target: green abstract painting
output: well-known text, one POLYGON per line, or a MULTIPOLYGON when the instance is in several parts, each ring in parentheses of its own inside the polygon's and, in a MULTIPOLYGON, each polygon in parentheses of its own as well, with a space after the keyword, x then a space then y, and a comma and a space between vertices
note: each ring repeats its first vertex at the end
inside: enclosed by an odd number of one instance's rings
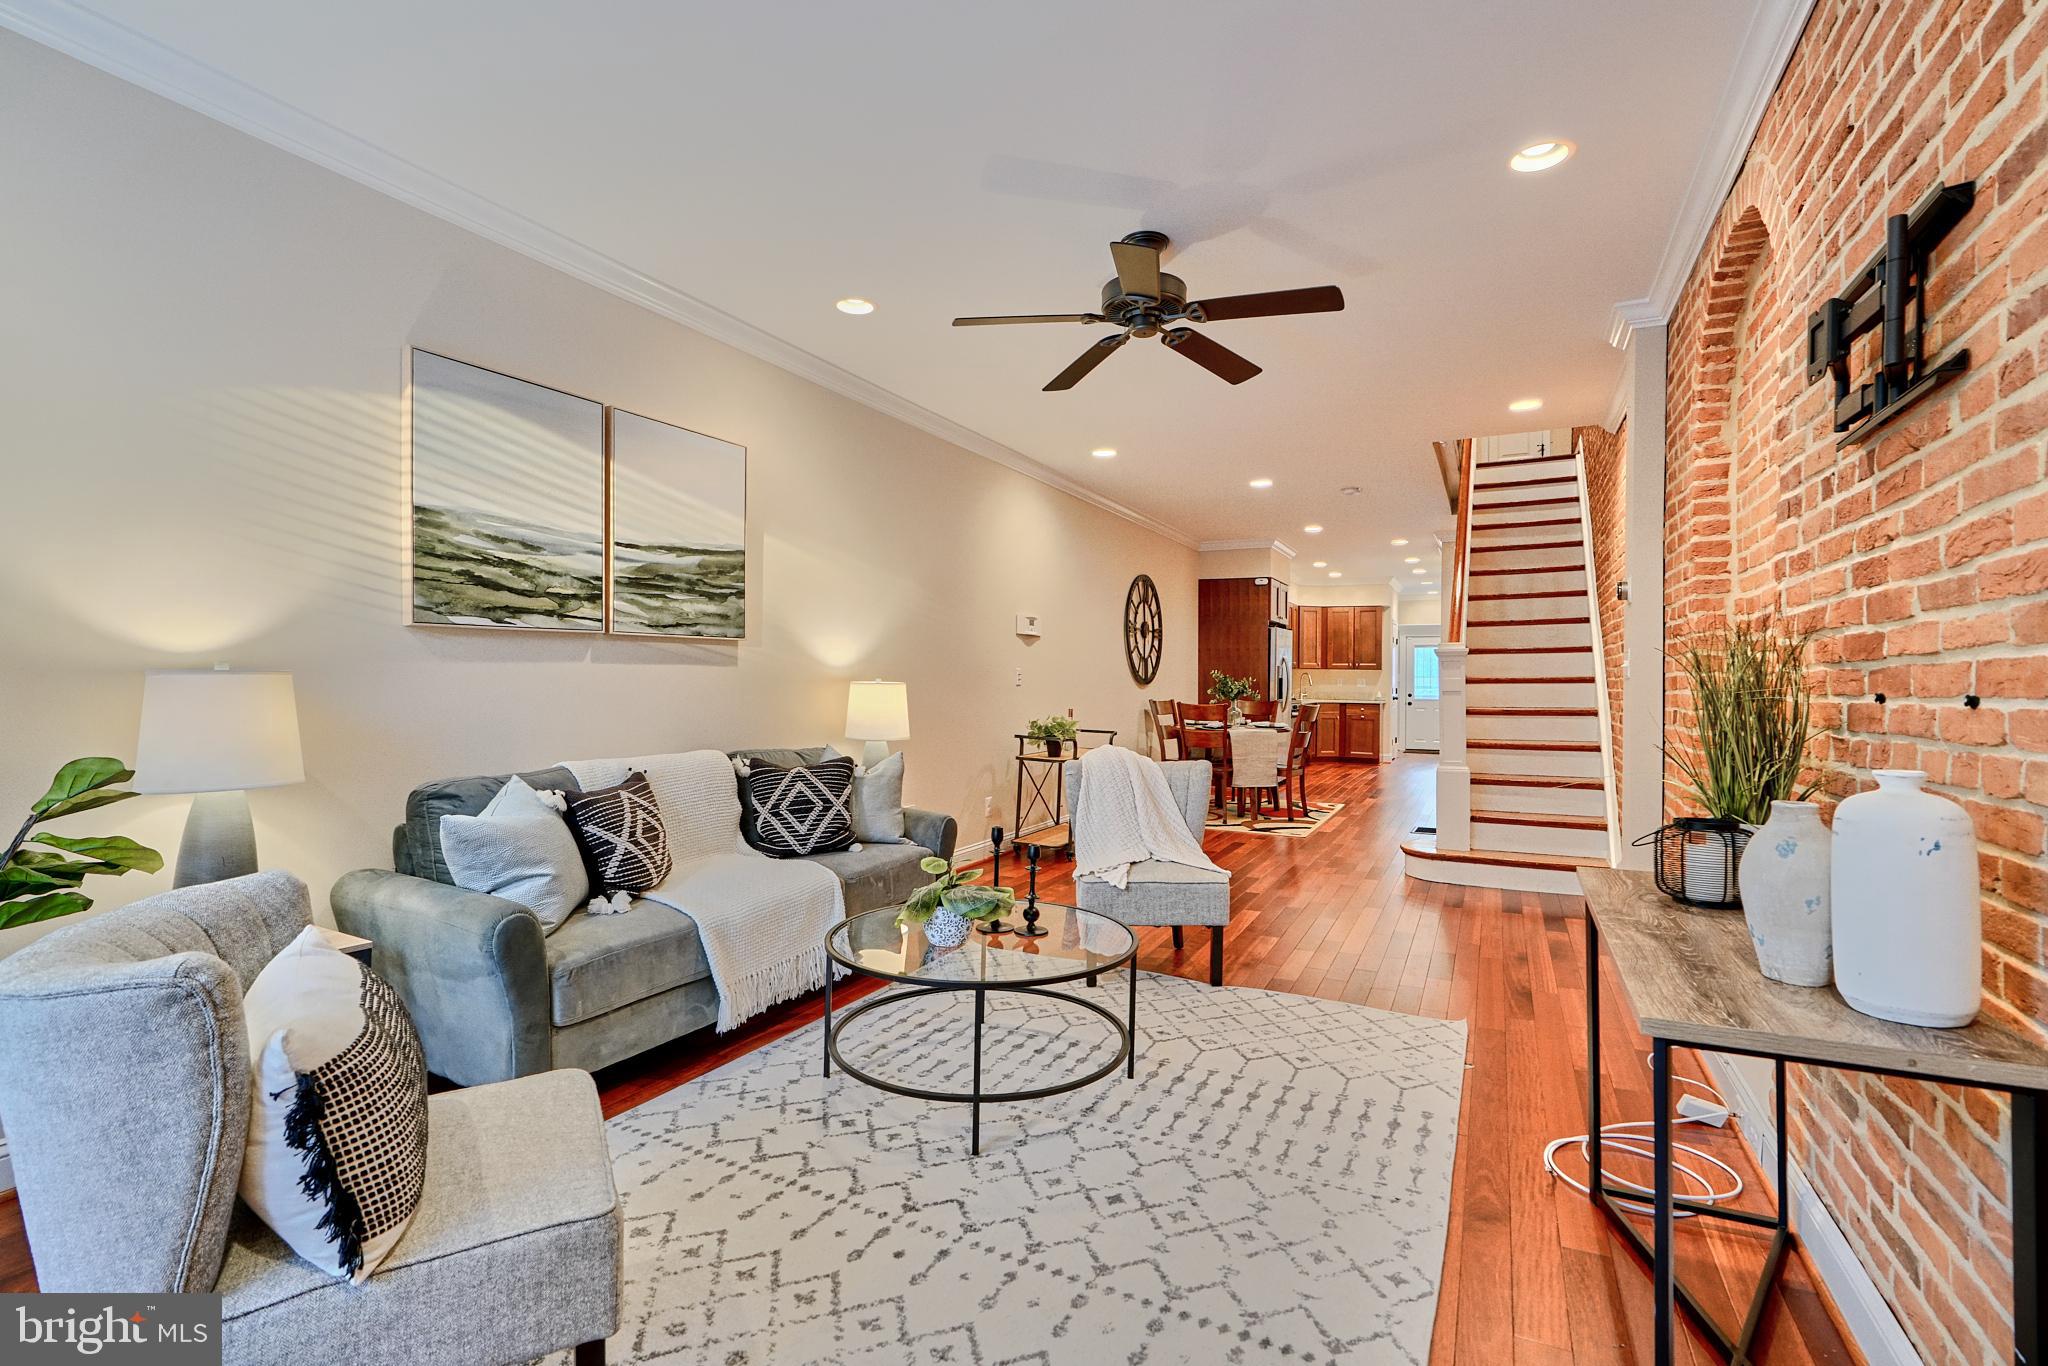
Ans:
POLYGON ((610 464, 609 630, 618 634, 738 639, 746 634, 746 448, 615 408, 611 410, 610 464))

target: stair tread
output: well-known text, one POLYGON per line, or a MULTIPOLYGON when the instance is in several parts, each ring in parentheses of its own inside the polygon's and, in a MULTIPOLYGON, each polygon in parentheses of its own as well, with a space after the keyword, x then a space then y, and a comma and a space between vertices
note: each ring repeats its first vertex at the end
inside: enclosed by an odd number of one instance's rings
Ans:
POLYGON ((1470 716, 1497 716, 1597 717, 1597 708, 1517 707, 1468 707, 1466 714, 1470 716))
POLYGON ((1467 599, 1468 602, 1488 601, 1505 601, 1583 597, 1588 596, 1585 589, 1565 589, 1563 590, 1543 590, 1515 593, 1470 594, 1467 599))
POLYGON ((1485 774, 1474 773, 1470 778, 1473 785, 1561 789, 1580 791, 1601 791, 1604 787, 1602 779, 1594 778, 1535 775, 1485 774))
POLYGON ((1474 512, 1500 508, 1544 506, 1550 506, 1578 502, 1576 494, 1566 496, 1532 499, 1519 499, 1490 502, 1473 501, 1472 506, 1474 512))
POLYGON ((1477 677, 1468 675, 1467 684, 1591 684, 1595 680, 1590 676, 1543 676, 1521 677, 1477 677))
POLYGON ((1582 564, 1526 567, 1515 567, 1492 569, 1473 569, 1468 571, 1471 576, 1492 576, 1516 574, 1571 573, 1584 573, 1586 566, 1582 564))
POLYGON ((1558 454, 1554 455, 1531 457, 1520 457, 1504 460, 1487 461, 1475 465, 1475 471, 1504 468, 1556 461, 1570 461, 1575 458, 1569 454, 1558 454))
MULTIPOLYGON (((1485 621, 1471 620, 1466 623, 1467 629, 1484 628, 1510 628, 1567 625, 1591 625, 1591 617, 1553 617, 1498 621, 1485 621)), ((1554 648, 1560 651, 1573 650, 1591 650, 1591 645, 1578 646, 1558 646, 1554 648)), ((1551 647, 1520 647, 1526 650, 1539 650, 1551 647)))
MULTIPOLYGON (((1565 471, 1556 474, 1517 480, 1483 481, 1475 479, 1473 487, 1475 494, 1482 490, 1526 487, 1556 483, 1569 483, 1574 481, 1574 475, 1565 471)), ((1482 465, 1480 469, 1489 468, 1482 465)))
POLYGON ((1597 742, 1474 739, 1467 739, 1467 749, 1506 750, 1516 750, 1534 752, 1580 753, 1596 753, 1600 750, 1597 742))
POLYGON ((1535 542, 1518 545, 1506 545, 1473 543, 1469 547, 1469 553, 1504 553, 1522 551, 1553 549, 1582 549, 1580 542, 1575 541, 1553 542, 1535 542))
POLYGON ((1462 851, 1441 851, 1436 848, 1436 835, 1419 833, 1402 842, 1403 853, 1426 859, 1464 862, 1495 866, 1517 867, 1572 871, 1586 867, 1607 867, 1609 862, 1603 857, 1536 854, 1478 848, 1462 851))
POLYGON ((1534 527, 1576 525, 1578 519, 1549 519, 1517 522, 1505 522, 1471 523, 1472 531, 1511 529, 1522 529, 1534 527))

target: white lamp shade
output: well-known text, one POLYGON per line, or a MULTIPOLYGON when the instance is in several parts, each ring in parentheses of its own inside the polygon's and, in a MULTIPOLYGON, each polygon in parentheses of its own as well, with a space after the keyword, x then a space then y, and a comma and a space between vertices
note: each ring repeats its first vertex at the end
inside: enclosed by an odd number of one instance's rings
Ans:
POLYGON ((850 684, 845 735, 849 738, 864 740, 901 740, 910 735, 906 683, 874 680, 854 682, 850 684))
POLYGON ((292 675, 284 672, 154 671, 146 675, 134 790, 143 793, 192 793, 236 790, 294 784, 304 779, 292 675))

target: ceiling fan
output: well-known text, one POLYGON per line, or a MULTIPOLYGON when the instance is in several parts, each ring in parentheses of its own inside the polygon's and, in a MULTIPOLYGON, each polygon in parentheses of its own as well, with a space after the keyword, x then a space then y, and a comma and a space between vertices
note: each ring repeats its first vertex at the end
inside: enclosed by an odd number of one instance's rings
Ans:
POLYGON ((952 320, 955 327, 1039 323, 1112 324, 1118 331, 1099 340, 1043 388, 1047 391, 1069 390, 1129 340, 1156 337, 1165 345, 1234 385, 1261 374, 1260 366, 1181 323, 1203 323, 1244 318, 1339 311, 1345 307, 1341 289, 1332 285, 1189 301, 1184 280, 1161 270, 1161 257, 1170 240, 1164 233, 1141 229, 1109 245, 1118 274, 1101 288, 1101 312, 1031 315, 959 317, 952 320))

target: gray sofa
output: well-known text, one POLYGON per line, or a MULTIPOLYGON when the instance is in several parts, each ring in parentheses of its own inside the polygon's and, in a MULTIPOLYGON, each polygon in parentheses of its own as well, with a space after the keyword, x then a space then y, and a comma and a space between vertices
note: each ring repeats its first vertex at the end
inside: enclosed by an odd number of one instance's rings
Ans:
POLYGON ((241 998, 259 970, 310 922, 307 890, 287 873, 269 872, 170 892, 60 929, 0 963, 0 1100, 39 1285, 44 1292, 221 1294, 223 1360, 227 1362, 518 1362, 574 1346, 579 1363, 598 1362, 619 1318, 621 1218, 596 1090, 587 1074, 565 1070, 431 1097, 426 1181, 414 1219, 383 1266, 361 1287, 339 1281, 302 1260, 236 1200, 249 1114, 251 1067, 241 998))
MULTIPOLYGON (((394 871, 366 870, 348 873, 334 886, 331 905, 339 927, 373 941, 375 970, 402 995, 419 1030, 430 1070, 462 1085, 475 1085, 563 1067, 595 1070, 715 1023, 718 1001, 695 925, 686 915, 644 900, 623 914, 594 917, 578 913, 546 937, 532 912, 516 903, 454 886, 439 845, 440 816, 478 813, 511 775, 433 781, 412 791, 393 841, 394 871)), ((848 914, 897 903, 929 878, 917 865, 924 856, 953 857, 958 826, 950 816, 905 808, 907 844, 868 844, 857 850, 811 856, 841 877, 848 914)), ((733 757, 793 766, 825 758, 823 748, 735 750, 733 757)), ((576 789, 568 769, 551 768, 519 775, 535 788, 576 789)))

